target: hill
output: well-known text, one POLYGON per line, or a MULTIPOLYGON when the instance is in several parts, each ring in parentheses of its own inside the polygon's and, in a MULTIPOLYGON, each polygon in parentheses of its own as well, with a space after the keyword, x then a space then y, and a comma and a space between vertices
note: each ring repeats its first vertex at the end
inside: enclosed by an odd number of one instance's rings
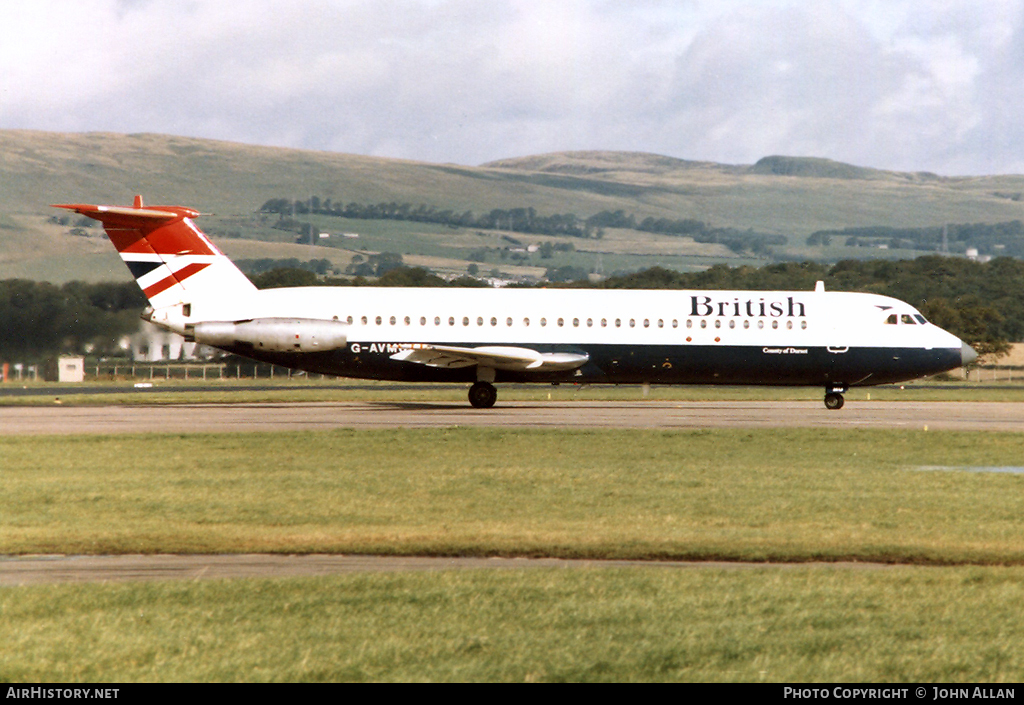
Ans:
POLYGON ((610 271, 658 265, 680 270, 700 269, 714 262, 755 263, 770 258, 832 260, 853 256, 901 256, 901 252, 841 246, 809 247, 804 242, 814 232, 870 227, 917 228, 954 223, 1000 223, 1024 219, 1024 176, 950 177, 880 171, 821 159, 772 156, 751 165, 723 165, 641 153, 572 152, 507 159, 475 167, 276 148, 153 134, 66 134, 0 130, 0 278, 19 276, 62 282, 72 278, 121 279, 127 275, 96 230, 70 235, 71 227, 51 222, 49 203, 75 201, 128 203, 136 192, 144 194, 148 202, 190 205, 212 215, 201 222, 232 257, 328 258, 340 267, 369 252, 401 252, 408 263, 428 263, 438 270, 463 271, 473 256, 483 271, 499 270, 504 274, 542 274, 547 267, 567 265, 610 271), (336 233, 328 248, 296 244, 295 234, 274 227, 275 219, 256 212, 270 199, 309 199, 313 197, 338 203, 426 205, 435 210, 484 214, 496 209, 533 209, 539 215, 573 214, 581 218, 620 211, 639 220, 700 221, 709 229, 783 236, 787 244, 756 255, 732 252, 714 236, 703 242, 675 235, 609 226, 600 240, 556 236, 522 237, 515 233, 415 222, 361 221, 312 213, 305 219, 322 232, 336 233), (500 260, 500 252, 509 250, 509 238, 536 245, 546 241, 562 246, 553 259, 500 260), (340 242, 339 232, 360 233, 360 238, 340 242))

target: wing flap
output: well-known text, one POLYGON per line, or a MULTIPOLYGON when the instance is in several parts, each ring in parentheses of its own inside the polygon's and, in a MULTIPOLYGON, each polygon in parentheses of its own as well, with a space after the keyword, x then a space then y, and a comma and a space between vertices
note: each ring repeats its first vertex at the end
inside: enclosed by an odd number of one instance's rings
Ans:
POLYGON ((585 364, 589 360, 589 356, 585 354, 559 352, 543 353, 527 348, 500 346, 465 347, 457 346, 429 345, 411 345, 406 349, 391 356, 395 360, 435 367, 452 369, 477 365, 481 367, 512 371, 561 371, 575 369, 585 364))

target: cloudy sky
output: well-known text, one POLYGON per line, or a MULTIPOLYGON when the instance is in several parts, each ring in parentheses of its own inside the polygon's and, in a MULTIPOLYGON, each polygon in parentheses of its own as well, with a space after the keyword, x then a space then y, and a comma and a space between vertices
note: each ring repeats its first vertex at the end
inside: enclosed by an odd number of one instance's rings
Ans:
POLYGON ((957 174, 1024 173, 1024 0, 302 0, 0 0, 0 127, 61 131, 154 132, 468 165, 508 157, 575 149, 631 150, 728 163, 751 163, 768 154, 820 156, 877 168, 957 174))

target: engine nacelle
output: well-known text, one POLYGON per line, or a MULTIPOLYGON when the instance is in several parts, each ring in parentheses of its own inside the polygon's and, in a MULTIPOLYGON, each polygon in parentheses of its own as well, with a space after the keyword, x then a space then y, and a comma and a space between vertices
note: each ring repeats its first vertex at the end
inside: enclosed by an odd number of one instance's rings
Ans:
POLYGON ((332 320, 292 318, 259 318, 240 321, 207 321, 186 326, 186 340, 216 347, 229 347, 241 344, 251 345, 255 350, 277 352, 312 352, 333 350, 346 346, 348 324, 332 320))

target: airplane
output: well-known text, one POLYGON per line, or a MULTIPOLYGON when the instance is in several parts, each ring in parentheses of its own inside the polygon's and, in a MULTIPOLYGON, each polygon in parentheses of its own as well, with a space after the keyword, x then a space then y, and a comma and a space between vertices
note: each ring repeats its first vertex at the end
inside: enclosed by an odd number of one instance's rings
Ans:
POLYGON ((477 409, 495 405, 499 383, 822 386, 827 410, 841 409, 848 388, 901 382, 958 368, 974 361, 978 355, 968 344, 925 319, 918 310, 901 300, 874 294, 825 291, 822 281, 811 291, 482 289, 354 287, 301 287, 260 290, 193 224, 200 212, 182 206, 145 206, 140 195, 131 207, 78 204, 54 204, 99 221, 149 301, 142 318, 193 341, 255 360, 306 372, 353 378, 405 381, 469 383, 468 402, 477 409))

